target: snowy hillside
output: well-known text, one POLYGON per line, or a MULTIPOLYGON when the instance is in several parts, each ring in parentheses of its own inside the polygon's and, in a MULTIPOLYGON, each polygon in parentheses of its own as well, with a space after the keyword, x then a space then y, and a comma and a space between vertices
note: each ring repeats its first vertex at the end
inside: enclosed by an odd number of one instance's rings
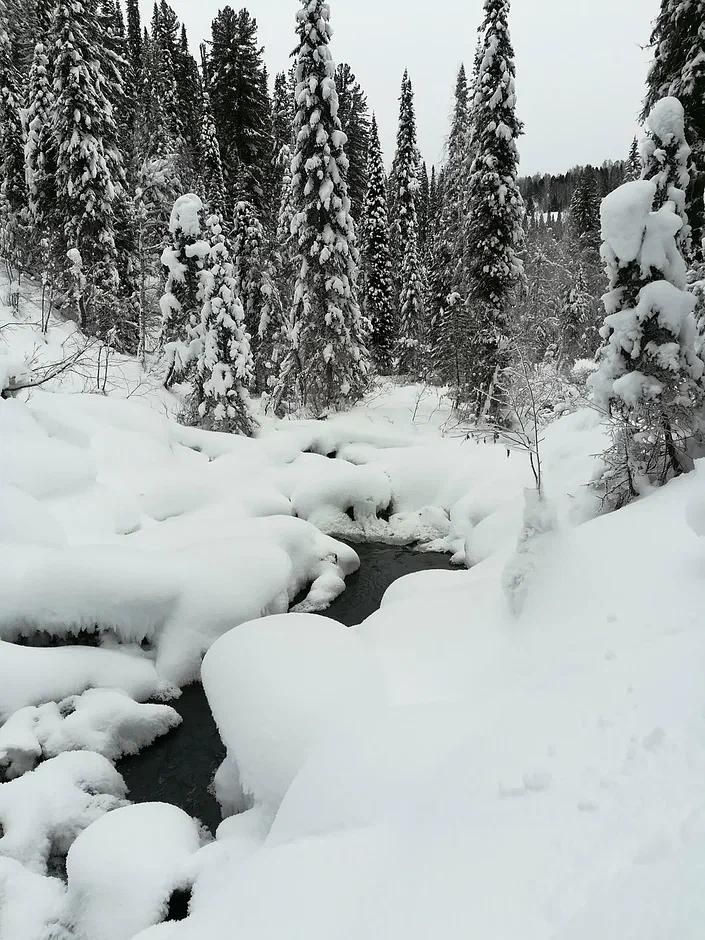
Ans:
MULTIPOLYGON (((531 545, 522 613, 513 615, 506 596, 506 566, 515 564, 526 487, 532 480, 525 454, 466 437, 437 391, 419 386, 382 385, 354 412, 323 422, 266 422, 255 441, 184 428, 167 417, 174 401, 128 359, 109 366, 109 394, 84 394, 90 368, 1 402, 0 564, 0 759, 9 782, 0 785, 0 937, 21 940, 60 937, 100 940, 230 937, 233 923, 248 938, 488 936, 546 939, 699 937, 701 915, 695 881, 704 865, 702 631, 705 477, 701 469, 618 513, 596 518, 597 503, 587 487, 604 441, 595 412, 578 410, 549 426, 543 450, 547 493, 559 523, 531 545), (134 704, 178 695, 176 687, 198 678, 203 655, 203 681, 229 756, 215 779, 219 800, 230 812, 211 842, 181 810, 161 804, 126 807, 124 786, 109 762, 148 744, 180 720, 169 706, 134 704), (380 611, 351 631, 315 615, 339 593, 359 561, 337 537, 413 542, 451 552, 471 570, 421 573, 391 586, 380 611), (156 927, 175 888, 192 892, 188 919, 156 927), (62 639, 56 648, 17 646, 16 639, 38 633, 62 639), (100 632, 100 648, 65 646, 80 629, 100 632), (55 876, 55 859, 68 851, 66 887, 55 876), (298 614, 281 616, 296 599, 298 614)), ((53 323, 44 347, 30 298, 22 299, 20 320, 2 310, 4 367, 36 347, 47 362, 65 342, 82 342, 72 325, 53 323)))

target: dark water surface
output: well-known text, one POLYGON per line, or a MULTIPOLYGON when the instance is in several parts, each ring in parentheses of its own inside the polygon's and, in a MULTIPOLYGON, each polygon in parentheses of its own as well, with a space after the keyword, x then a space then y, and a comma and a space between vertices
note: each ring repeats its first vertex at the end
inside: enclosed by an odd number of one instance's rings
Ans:
MULTIPOLYGON (((136 802, 160 801, 179 806, 190 815, 199 819, 214 832, 221 820, 219 805, 209 791, 211 780, 225 754, 202 687, 199 683, 184 689, 180 698, 171 704, 182 716, 183 724, 137 755, 118 762, 117 769, 122 774, 129 789, 129 797, 136 802)), ((406 574, 431 569, 451 569, 450 556, 434 553, 417 553, 408 548, 377 543, 353 544, 361 560, 361 570, 347 579, 347 589, 323 614, 348 626, 356 625, 378 609, 384 593, 390 584, 406 574)))

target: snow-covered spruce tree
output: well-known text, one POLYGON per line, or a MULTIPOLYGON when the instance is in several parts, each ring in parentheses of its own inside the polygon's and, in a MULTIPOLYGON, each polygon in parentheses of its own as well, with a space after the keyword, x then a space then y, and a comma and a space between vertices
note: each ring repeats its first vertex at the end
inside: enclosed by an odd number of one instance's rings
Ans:
POLYGON ((516 114, 515 67, 508 23, 510 0, 485 0, 477 60, 477 77, 473 105, 473 160, 468 186, 468 217, 466 237, 470 300, 475 325, 472 384, 478 413, 485 413, 494 408, 493 393, 498 376, 506 361, 505 351, 507 337, 510 331, 509 310, 513 293, 522 276, 520 253, 523 240, 524 206, 517 182, 518 151, 517 141, 523 127, 516 114))
POLYGON ((24 171, 24 156, 20 76, 16 66, 14 50, 6 27, 9 23, 7 7, 4 0, 0 0, 0 254, 11 264, 21 271, 26 259, 25 229, 22 223, 22 211, 26 204, 27 195, 24 171))
POLYGON ((465 68, 461 64, 456 83, 454 108, 448 143, 448 154, 444 175, 445 182, 444 199, 429 261, 429 293, 432 358, 433 372, 439 380, 458 389, 467 384, 462 364, 467 363, 467 347, 470 340, 468 312, 461 310, 464 290, 464 257, 465 183, 464 168, 467 156, 469 121, 469 92, 465 68))
POLYGON ((367 180, 367 189, 364 202, 361 259, 362 281, 362 308, 371 325, 370 347, 378 369, 383 374, 391 374, 393 367, 393 356, 396 344, 394 310, 395 310, 389 239, 389 223, 387 207, 387 184, 376 118, 373 114, 371 126, 366 176, 367 180))
POLYGON ((600 240, 600 208, 601 200, 597 178, 593 168, 589 165, 582 172, 570 203, 569 220, 571 232, 579 248, 585 251, 598 251, 600 240))
POLYGON ((601 332, 604 343, 599 355, 599 370, 589 379, 597 403, 613 417, 613 444, 605 456, 607 468, 599 484, 608 505, 617 508, 641 493, 646 485, 661 484, 691 466, 686 450, 695 422, 695 406, 702 397, 703 362, 696 354, 695 297, 686 290, 687 272, 682 250, 687 228, 684 217, 689 149, 685 140, 683 108, 677 99, 670 97, 657 102, 647 120, 649 137, 640 150, 645 158, 644 179, 625 184, 605 198, 602 208, 603 255, 610 278, 610 291, 605 297, 606 318, 601 332))
POLYGON ((349 166, 345 175, 353 219, 357 222, 361 219, 362 209, 367 185, 366 172, 367 158, 370 136, 370 122, 367 98, 351 68, 346 62, 337 67, 335 77, 339 103, 339 117, 342 129, 347 138, 346 151, 349 166))
POLYGON ((159 303, 161 266, 161 255, 167 245, 164 233, 168 226, 171 210, 177 195, 178 183, 173 177, 173 163, 167 159, 150 158, 144 160, 137 173, 134 196, 135 242, 135 301, 138 329, 137 355, 142 365, 146 365, 148 351, 153 351, 159 331, 160 313, 159 303))
POLYGON ((177 158, 178 142, 173 133, 173 121, 167 117, 164 106, 169 104, 169 99, 164 102, 162 98, 161 78, 161 54, 159 44, 151 39, 146 30, 143 39, 142 85, 143 91, 143 104, 138 113, 135 132, 134 160, 140 164, 144 159, 170 159, 173 165, 173 173, 177 174, 177 158))
POLYGON ((186 30, 182 23, 175 53, 175 74, 177 93, 177 103, 181 120, 181 134, 183 141, 183 158, 195 183, 198 176, 200 133, 203 117, 201 108, 203 89, 197 62, 190 52, 186 30))
POLYGON ((161 260, 168 273, 164 294, 160 301, 162 320, 160 343, 164 351, 166 371, 165 382, 166 388, 184 378, 199 352, 202 297, 201 275, 210 246, 204 239, 205 216, 203 203, 196 194, 188 193, 175 200, 168 226, 172 243, 164 249, 161 260))
POLYGON ((59 0, 53 21, 54 35, 54 90, 56 97, 54 113, 54 132, 57 145, 56 191, 57 207, 63 230, 63 251, 57 252, 61 261, 68 249, 77 248, 83 261, 86 290, 78 305, 81 325, 90 331, 104 330, 115 318, 113 299, 119 284, 117 263, 115 201, 124 188, 121 154, 117 148, 118 133, 107 94, 110 89, 100 64, 107 52, 100 48, 98 31, 93 13, 82 0, 59 0))
POLYGON ((107 81, 112 87, 112 91, 107 95, 113 109, 113 115, 118 129, 120 149, 128 161, 132 150, 137 103, 135 83, 135 76, 132 71, 124 22, 119 0, 101 0, 101 8, 98 15, 100 28, 103 39, 103 69, 107 81))
POLYGON ((567 288, 559 317, 559 334, 558 363, 564 369, 569 372, 576 360, 591 355, 594 348, 594 321, 592 313, 593 303, 588 289, 583 267, 579 262, 575 278, 567 288))
POLYGON ((127 0, 126 6, 127 14, 127 45, 130 61, 134 75, 139 79, 142 68, 143 58, 143 42, 141 22, 139 7, 139 0, 127 0))
POLYGON ((276 281, 275 265, 272 261, 264 229, 253 204, 241 200, 236 207, 233 231, 234 284, 243 307, 246 327, 251 339, 255 363, 255 387, 260 391, 266 390, 271 372, 269 364, 272 354, 270 335, 280 318, 281 306, 276 281))
POLYGON ((418 228, 417 205, 419 190, 419 158, 412 82, 405 71, 402 82, 397 145, 390 180, 390 216, 392 220, 392 248, 393 264, 399 272, 397 285, 398 309, 398 330, 397 367, 401 374, 418 375, 421 369, 426 330, 424 297, 425 283, 418 246, 418 228))
POLYGON ((200 274, 202 301, 200 328, 201 342, 195 377, 191 419, 211 430, 249 435, 255 430, 250 408, 248 389, 253 377, 253 363, 243 310, 237 292, 230 251, 224 235, 220 216, 212 215, 206 221, 206 238, 209 248, 203 260, 203 269, 200 274))
POLYGON ((297 15, 297 113, 295 121, 296 144, 292 164, 292 190, 296 212, 292 224, 299 262, 290 327, 275 400, 294 396, 303 407, 317 415, 355 401, 363 394, 368 379, 369 355, 365 345, 369 326, 360 311, 357 300, 358 257, 347 189, 342 173, 346 170, 345 139, 337 114, 338 104, 334 75, 335 69, 329 47, 331 35, 329 4, 323 0, 303 0, 297 15))
POLYGON ((253 202, 259 211, 265 211, 266 184, 272 152, 271 127, 267 118, 271 112, 264 79, 263 52, 257 42, 257 23, 244 8, 237 13, 227 5, 216 16, 212 25, 212 41, 209 61, 210 83, 209 91, 223 159, 229 210, 241 199, 253 202))
POLYGON ((705 25, 705 0, 661 0, 661 8, 653 29, 650 43, 654 51, 654 59, 647 81, 647 89, 642 116, 644 120, 658 100, 667 96, 676 96, 684 107, 686 136, 692 148, 686 207, 693 233, 691 247, 697 260, 703 258, 703 241, 705 222, 703 195, 705 188, 705 25))
POLYGON ((293 140, 294 101, 290 83, 285 72, 280 72, 275 77, 271 108, 271 127, 272 147, 267 187, 268 210, 268 221, 272 230, 276 229, 278 222, 278 214, 285 163, 282 157, 283 147, 290 148, 293 140))
POLYGON ((426 162, 421 163, 420 172, 418 202, 418 236, 419 248, 422 254, 425 252, 428 241, 428 229, 430 197, 430 182, 426 162))
POLYGON ((225 186, 221 153, 208 92, 204 91, 202 98, 202 119, 200 145, 200 167, 203 178, 205 196, 209 211, 213 214, 222 214, 225 209, 225 186))
POLYGON ((642 166, 637 137, 635 136, 633 140, 625 166, 624 177, 624 182, 630 182, 640 179, 642 171, 642 166))
POLYGON ((36 260, 42 285, 42 325, 46 327, 53 302, 54 284, 56 273, 52 267, 52 238, 56 236, 56 191, 55 187, 56 149, 52 123, 52 117, 55 100, 49 74, 49 62, 43 43, 37 43, 29 77, 25 120, 26 127, 25 158, 25 173, 28 197, 28 214, 33 234, 33 242, 36 249, 36 260))

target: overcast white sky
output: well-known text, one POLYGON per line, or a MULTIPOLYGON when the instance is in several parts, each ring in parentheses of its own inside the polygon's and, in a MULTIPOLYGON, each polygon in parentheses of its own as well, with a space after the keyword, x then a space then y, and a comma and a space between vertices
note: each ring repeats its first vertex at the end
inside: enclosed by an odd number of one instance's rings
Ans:
MULTIPOLYGON (((651 22, 658 12, 659 0, 513 0, 511 27, 517 62, 518 110, 526 129, 520 145, 522 175, 542 171, 560 172, 575 164, 625 156, 631 142, 643 92, 648 56, 641 48, 648 40, 651 22)), ((335 62, 349 61, 367 93, 370 106, 377 114, 387 161, 391 160, 396 130, 399 86, 404 68, 408 67, 415 87, 420 148, 429 165, 442 159, 455 79, 460 62, 471 63, 482 12, 482 0, 331 0, 333 35, 332 51, 335 62)), ((271 73, 284 69, 295 42, 293 23, 299 0, 236 0, 230 4, 237 9, 245 5, 258 22, 260 38, 271 73)), ((224 0, 169 0, 185 24, 194 53, 200 41, 209 37, 211 21, 224 0)), ((141 0, 144 17, 150 18, 153 0, 141 0)))

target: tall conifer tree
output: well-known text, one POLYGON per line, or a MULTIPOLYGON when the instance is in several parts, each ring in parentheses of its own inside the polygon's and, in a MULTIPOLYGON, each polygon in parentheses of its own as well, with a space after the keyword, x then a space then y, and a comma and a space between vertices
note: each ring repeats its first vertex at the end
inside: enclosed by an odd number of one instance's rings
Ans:
POLYGON ((705 181, 705 0, 663 0, 651 37, 651 45, 654 50, 654 59, 647 81, 647 91, 642 116, 644 120, 658 100, 666 96, 676 96, 681 102, 685 110, 686 135, 692 150, 690 169, 691 179, 687 194, 687 210, 693 233, 691 248, 697 259, 703 259, 703 237, 705 233, 705 208, 703 202, 705 181))
POLYGON ((374 114, 372 118, 366 177, 368 182, 363 211, 362 240, 363 310, 371 324, 371 349, 379 370, 384 374, 389 374, 392 370, 396 338, 395 333, 394 298, 389 239, 389 224, 386 193, 387 186, 376 119, 374 114))
POLYGON ((344 148, 345 138, 337 114, 338 103, 335 82, 335 69, 329 46, 331 35, 329 4, 323 0, 303 0, 297 15, 297 113, 295 121, 296 148, 292 162, 292 189, 296 210, 291 229, 297 243, 299 270, 296 284, 287 353, 283 363, 277 395, 280 399, 295 389, 299 402, 316 414, 354 401, 362 395, 367 383, 369 358, 365 343, 368 326, 358 307, 356 286, 358 260, 348 194, 343 174, 348 169, 344 148))
POLYGON ((478 411, 487 411, 492 405, 498 377, 506 362, 505 348, 511 331, 509 317, 512 294, 523 272, 520 254, 523 241, 524 206, 517 182, 518 151, 517 141, 523 127, 516 114, 515 67, 508 23, 510 0, 485 0, 476 68, 477 75, 472 110, 473 155, 468 192, 467 263, 469 278, 469 299, 474 319, 473 383, 478 411))

